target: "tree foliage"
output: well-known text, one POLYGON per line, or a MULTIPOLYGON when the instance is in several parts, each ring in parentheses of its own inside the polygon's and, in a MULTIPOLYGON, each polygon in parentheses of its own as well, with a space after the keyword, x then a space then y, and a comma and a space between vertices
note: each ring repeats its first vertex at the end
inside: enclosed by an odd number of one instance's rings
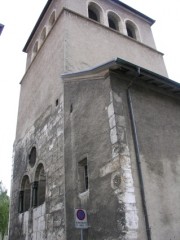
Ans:
POLYGON ((0 233, 2 237, 2 239, 3 239, 7 231, 8 227, 9 211, 9 196, 7 195, 7 191, 3 186, 1 180, 0 183, 0 233))

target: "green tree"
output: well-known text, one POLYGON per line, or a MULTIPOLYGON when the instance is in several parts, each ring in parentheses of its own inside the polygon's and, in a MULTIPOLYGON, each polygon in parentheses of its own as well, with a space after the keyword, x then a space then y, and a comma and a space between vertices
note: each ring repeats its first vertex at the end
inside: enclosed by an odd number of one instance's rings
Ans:
POLYGON ((4 238, 4 237, 7 231, 8 227, 9 211, 9 196, 7 195, 7 191, 3 186, 2 182, 0 180, 0 233, 2 237, 3 240, 4 238))

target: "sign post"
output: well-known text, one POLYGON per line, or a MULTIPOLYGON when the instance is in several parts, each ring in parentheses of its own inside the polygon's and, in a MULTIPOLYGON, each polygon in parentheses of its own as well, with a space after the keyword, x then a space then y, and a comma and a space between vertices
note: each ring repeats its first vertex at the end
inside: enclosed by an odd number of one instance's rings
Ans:
POLYGON ((83 229, 87 229, 88 227, 87 217, 87 213, 86 210, 82 209, 75 209, 75 227, 79 229, 81 229, 81 240, 83 240, 83 229))
POLYGON ((81 229, 81 240, 83 240, 83 229, 81 229))

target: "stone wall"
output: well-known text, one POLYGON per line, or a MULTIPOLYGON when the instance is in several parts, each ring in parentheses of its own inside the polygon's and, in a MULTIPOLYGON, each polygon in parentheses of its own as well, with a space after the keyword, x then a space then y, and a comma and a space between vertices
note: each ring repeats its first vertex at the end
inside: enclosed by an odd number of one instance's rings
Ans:
POLYGON ((40 240, 47 239, 51 240, 60 239, 65 239, 65 226, 64 203, 64 170, 63 147, 63 101, 61 97, 57 106, 56 107, 50 106, 47 109, 35 122, 31 128, 22 139, 15 143, 14 148, 15 153, 14 158, 13 187, 12 186, 11 204, 10 227, 10 232, 9 239, 12 240, 27 239, 40 240), (35 178, 35 171, 39 163, 43 164, 45 170, 46 180, 46 196, 45 203, 35 208, 32 207, 32 200, 30 210, 23 213, 18 213, 19 192, 21 189, 21 182, 24 175, 28 175, 30 180, 31 186, 35 178), (37 158, 34 167, 30 167, 28 156, 29 156, 29 152, 32 146, 36 146, 37 152, 37 158))
POLYGON ((179 120, 180 116, 180 98, 171 92, 156 87, 152 84, 145 84, 141 78, 135 78, 129 74, 126 75, 120 74, 112 74, 112 85, 116 119, 117 125, 117 135, 123 145, 125 137, 130 151, 131 169, 134 185, 134 189, 132 193, 134 192, 139 220, 138 234, 143 237, 138 239, 145 239, 146 236, 142 235, 142 229, 146 230, 144 223, 144 215, 142 207, 142 200, 140 192, 141 187, 138 174, 138 167, 136 161, 133 138, 127 100, 127 88, 129 87, 131 96, 138 141, 140 153, 140 163, 142 171, 148 218, 151 230, 152 239, 164 240, 165 239, 178 239, 180 235, 177 219, 180 219, 177 203, 180 196, 179 186, 180 182, 179 174, 180 158, 180 146, 179 141, 180 135, 178 130, 180 126, 179 120), (124 112, 125 122, 121 113, 124 112), (126 127, 124 129, 124 122, 126 127), (126 135, 124 132, 126 128, 126 135), (123 106, 123 111, 121 106, 123 106))
POLYGON ((80 233, 74 226, 74 221, 73 212, 74 208, 83 208, 87 209, 89 229, 85 231, 86 235, 85 239, 102 240, 117 239, 130 240, 145 239, 144 222, 138 218, 142 216, 141 208, 138 210, 139 202, 139 193, 135 189, 133 175, 134 159, 130 153, 127 137, 129 133, 127 129, 128 123, 126 123, 126 110, 124 110, 124 99, 111 90, 111 79, 98 79, 91 77, 91 81, 85 78, 82 80, 75 79, 65 82, 65 164, 66 186, 66 199, 67 233, 68 240, 78 238, 80 233), (89 188, 87 192, 81 193, 78 192, 78 162, 86 156, 87 156, 89 180, 89 188), (73 111, 71 112, 71 104, 73 104, 73 111))

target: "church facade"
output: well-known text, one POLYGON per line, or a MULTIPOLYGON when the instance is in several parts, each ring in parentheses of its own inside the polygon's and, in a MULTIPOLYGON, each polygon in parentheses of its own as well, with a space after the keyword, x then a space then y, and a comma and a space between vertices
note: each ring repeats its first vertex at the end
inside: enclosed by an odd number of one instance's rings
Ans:
POLYGON ((9 240, 73 240, 78 239, 101 240, 152 240, 177 239, 180 235, 179 225, 180 213, 178 205, 180 194, 179 186, 180 182, 180 121, 180 84, 168 79, 162 53, 156 49, 151 29, 154 20, 140 12, 117 0, 95 0, 91 1, 73 0, 48 0, 38 20, 27 41, 23 50, 27 55, 26 71, 21 81, 21 88, 17 123, 16 138, 14 144, 14 163, 12 181, 9 233, 9 240), (86 211, 87 217, 86 227, 82 230, 76 227, 77 216, 75 214, 77 209, 86 211))

